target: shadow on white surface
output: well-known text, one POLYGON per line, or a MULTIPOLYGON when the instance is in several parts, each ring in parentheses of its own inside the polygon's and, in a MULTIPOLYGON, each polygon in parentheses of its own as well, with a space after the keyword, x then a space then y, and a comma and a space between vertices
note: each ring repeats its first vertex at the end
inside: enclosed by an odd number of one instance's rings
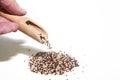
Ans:
POLYGON ((18 54, 20 54, 31 55, 38 52, 39 51, 43 51, 41 50, 33 47, 27 46, 25 46, 21 45, 25 43, 25 41, 21 40, 16 40, 8 38, 9 37, 0 36, 0 61, 5 61, 10 60, 10 58, 17 55, 18 54))
MULTIPOLYGON (((15 39, 15 40, 4 36, 0 36, 0 61, 2 65, 0 67, 1 74, 6 76, 7 74, 7 77, 4 77, 4 80, 8 80, 8 78, 10 78, 14 80, 18 79, 18 80, 22 78, 22 80, 40 80, 38 79, 47 80, 59 80, 57 79, 64 80, 73 80, 73 79, 77 80, 81 79, 79 77, 80 74, 81 76, 82 72, 80 69, 80 67, 76 68, 75 69, 75 70, 69 73, 67 73, 63 75, 46 75, 48 76, 44 75, 37 74, 30 72, 30 70, 28 68, 28 64, 27 59, 24 59, 27 57, 22 56, 24 55, 20 56, 19 54, 23 54, 28 55, 28 56, 36 53, 41 51, 41 52, 44 50, 33 47, 29 46, 26 45, 26 46, 22 44, 27 43, 23 40, 19 40, 15 39), (13 57, 16 56, 13 61, 12 59, 11 61, 11 57, 13 60, 12 56, 13 57), (4 67, 6 69, 7 67, 7 70, 4 71, 4 67), (18 54, 20 57, 17 56, 18 54)), ((32 44, 34 44, 33 42, 32 44)))

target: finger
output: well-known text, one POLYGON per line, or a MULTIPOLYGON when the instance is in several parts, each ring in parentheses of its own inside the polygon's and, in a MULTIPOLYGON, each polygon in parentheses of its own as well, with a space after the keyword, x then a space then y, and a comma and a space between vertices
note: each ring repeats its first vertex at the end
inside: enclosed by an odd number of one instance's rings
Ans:
POLYGON ((17 31, 18 27, 15 23, 5 22, 3 23, 1 23, 0 26, 0 34, 4 34, 17 31))
POLYGON ((0 34, 5 34, 6 33, 13 32, 17 31, 18 27, 18 25, 16 23, 12 22, 9 21, 2 17, 0 17, 0 34))
POLYGON ((12 14, 19 15, 25 15, 26 13, 26 11, 24 9, 20 8, 20 7, 15 0, 0 0, 0 5, 8 12, 12 14))

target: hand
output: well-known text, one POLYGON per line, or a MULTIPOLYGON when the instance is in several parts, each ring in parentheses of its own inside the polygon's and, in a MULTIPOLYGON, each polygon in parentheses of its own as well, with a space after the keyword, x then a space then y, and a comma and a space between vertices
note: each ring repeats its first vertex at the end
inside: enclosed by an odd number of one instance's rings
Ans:
MULTIPOLYGON (((17 4, 15 0, 0 0, 0 11, 4 11, 11 14, 21 16, 26 14, 26 11, 24 9, 20 8, 18 4, 17 4)), ((18 26, 19 25, 14 22, 12 22, 0 16, 0 34, 5 34, 6 33, 13 32, 17 31, 18 27, 18 26)))

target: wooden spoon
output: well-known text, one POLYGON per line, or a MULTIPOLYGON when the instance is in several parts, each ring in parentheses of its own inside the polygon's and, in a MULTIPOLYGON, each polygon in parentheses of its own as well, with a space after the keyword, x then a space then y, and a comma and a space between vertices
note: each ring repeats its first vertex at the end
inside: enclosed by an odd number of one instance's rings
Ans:
POLYGON ((0 16, 1 16, 9 20, 17 23, 18 25, 19 23, 19 30, 21 31, 32 38, 43 44, 44 42, 45 44, 46 39, 47 41, 48 36, 47 32, 39 25, 29 18, 26 17, 13 15, 2 12, 0 12, 0 16))

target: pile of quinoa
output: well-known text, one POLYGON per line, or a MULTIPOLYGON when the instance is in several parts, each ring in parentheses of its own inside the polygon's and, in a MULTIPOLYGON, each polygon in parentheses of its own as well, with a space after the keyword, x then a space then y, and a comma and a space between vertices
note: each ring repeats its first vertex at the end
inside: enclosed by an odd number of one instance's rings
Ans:
POLYGON ((66 72, 68 72, 72 71, 74 67, 78 67, 79 65, 77 60, 73 57, 71 57, 71 56, 60 51, 58 52, 53 51, 49 51, 47 52, 39 52, 35 55, 32 55, 29 59, 29 67, 32 72, 43 74, 47 75, 50 74, 58 75, 62 75, 66 72))

